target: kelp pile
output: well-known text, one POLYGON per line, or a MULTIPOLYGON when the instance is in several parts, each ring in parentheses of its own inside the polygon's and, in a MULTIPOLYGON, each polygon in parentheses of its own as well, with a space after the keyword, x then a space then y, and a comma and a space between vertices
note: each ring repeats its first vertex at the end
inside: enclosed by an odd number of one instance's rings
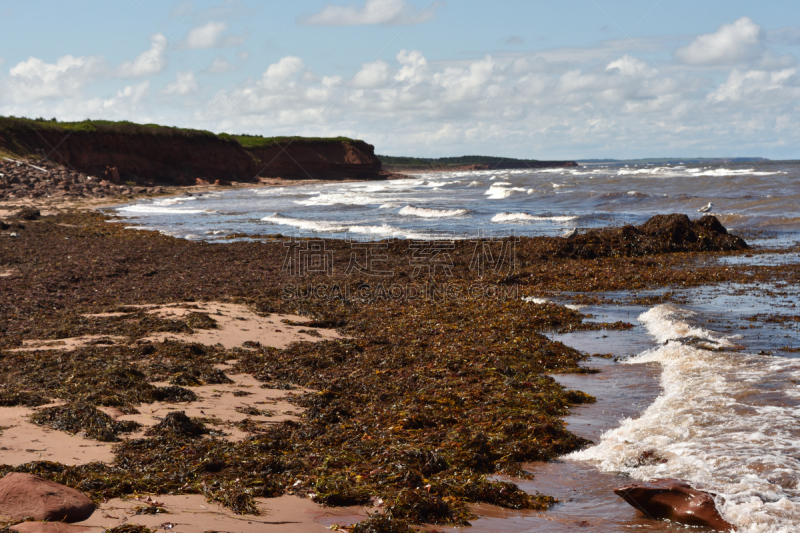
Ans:
POLYGON ((92 405, 84 402, 76 402, 70 404, 42 409, 35 412, 31 417, 31 421, 40 425, 46 425, 54 429, 74 433, 81 433, 90 438, 103 442, 111 442, 118 441, 119 433, 132 433, 141 427, 140 423, 129 421, 116 421, 92 405))
MULTIPOLYGON (((494 473, 528 478, 523 462, 546 460, 588 444, 567 431, 561 419, 576 404, 594 401, 589 395, 563 389, 547 373, 579 371, 584 355, 546 337, 543 332, 588 328, 581 314, 564 307, 522 302, 521 295, 560 290, 643 288, 753 277, 731 269, 696 264, 699 251, 744 249, 742 244, 708 220, 689 222, 673 217, 632 229, 597 231, 570 239, 522 239, 518 244, 517 272, 492 272, 482 277, 469 269, 474 252, 469 243, 457 243, 452 253, 452 275, 434 272, 428 280, 413 279, 407 241, 386 241, 384 270, 395 273, 383 283, 420 282, 450 286, 444 297, 413 299, 376 297, 284 298, 286 286, 317 282, 345 284, 354 295, 381 282, 364 273, 311 274, 301 280, 284 270, 286 249, 281 242, 212 244, 178 240, 155 233, 125 230, 95 214, 76 213, 29 222, 24 236, 0 250, 0 264, 17 272, 0 287, 0 349, 0 405, 37 405, 54 398, 68 402, 60 411, 41 410, 36 417, 74 420, 60 428, 98 438, 119 435, 97 412, 96 406, 112 406, 129 413, 153 401, 195 402, 194 386, 229 380, 214 365, 235 359, 233 371, 251 374, 267 388, 313 390, 290 393, 289 400, 305 409, 300 420, 266 424, 242 423, 239 427, 251 435, 240 443, 221 439, 201 421, 173 412, 143 438, 120 441, 114 463, 71 466, 42 462, 0 469, 34 473, 77 488, 98 499, 137 493, 199 493, 240 513, 257 513, 254 498, 296 493, 327 505, 376 504, 379 512, 355 527, 355 531, 408 531, 412 524, 466 524, 471 517, 467 503, 483 502, 515 509, 544 509, 553 498, 525 493, 512 483, 493 481, 494 473), (212 317, 198 313, 174 320, 159 318, 131 305, 220 300, 251 304, 259 313, 293 312, 310 318, 296 324, 308 329, 337 327, 344 339, 296 343, 283 350, 253 342, 232 350, 181 342, 148 343, 140 339, 158 331, 185 331, 215 327, 212 317), (127 341, 87 346, 68 352, 46 351, 27 353, 7 351, 28 339, 57 339, 79 335, 117 335, 127 341), (84 315, 117 311, 123 316, 88 317, 84 315)), ((350 257, 351 242, 325 241, 332 253, 350 257)), ((245 414, 263 410, 244 405, 245 414)), ((630 327, 623 323, 601 327, 630 327)))

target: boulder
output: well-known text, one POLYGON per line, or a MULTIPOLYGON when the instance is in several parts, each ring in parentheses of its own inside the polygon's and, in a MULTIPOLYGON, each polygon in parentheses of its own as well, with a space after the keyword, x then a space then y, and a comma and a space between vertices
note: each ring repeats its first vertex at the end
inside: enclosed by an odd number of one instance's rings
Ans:
POLYGON ((112 183, 116 184, 120 184, 121 180, 119 172, 117 167, 106 166, 106 168, 103 173, 105 178, 112 183))
POLYGON ((717 531, 728 532, 733 531, 733 526, 722 518, 717 509, 713 498, 709 493, 694 489, 684 481, 673 479, 658 479, 647 482, 634 483, 615 489, 614 492, 628 503, 652 519, 666 519, 686 525, 693 526, 709 527, 717 531))
POLYGON ((0 479, 0 515, 8 516, 15 520, 19 520, 30 517, 38 521, 53 521, 76 522, 87 520, 95 510, 95 504, 83 494, 72 488, 29 474, 12 472, 0 479))

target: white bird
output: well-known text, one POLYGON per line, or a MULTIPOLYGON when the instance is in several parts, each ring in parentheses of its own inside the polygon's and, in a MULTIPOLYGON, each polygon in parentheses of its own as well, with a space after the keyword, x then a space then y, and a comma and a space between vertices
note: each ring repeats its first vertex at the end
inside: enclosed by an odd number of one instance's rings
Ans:
POLYGON ((572 228, 571 230, 567 230, 566 232, 562 234, 562 237, 567 238, 571 238, 575 236, 578 232, 577 228, 572 228))
POLYGON ((708 212, 712 209, 713 205, 712 201, 711 203, 710 201, 707 205, 697 210, 700 212, 704 213, 708 212))

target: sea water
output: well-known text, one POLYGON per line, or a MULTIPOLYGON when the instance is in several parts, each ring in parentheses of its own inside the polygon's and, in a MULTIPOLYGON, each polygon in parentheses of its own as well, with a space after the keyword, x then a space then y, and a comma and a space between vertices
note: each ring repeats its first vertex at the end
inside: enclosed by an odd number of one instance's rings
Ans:
POLYGON ((163 199, 143 200, 111 210, 137 227, 156 229, 183 238, 214 240, 233 234, 257 235, 274 234, 363 239, 390 238, 419 238, 432 231, 466 239, 478 232, 501 235, 558 235, 570 230, 642 223, 654 214, 681 213, 699 217, 698 209, 713 201, 712 211, 728 229, 755 228, 794 232, 800 229, 800 163, 767 162, 730 165, 683 165, 631 167, 591 167, 497 171, 447 172, 411 176, 407 179, 381 181, 303 184, 287 187, 244 188, 163 199))

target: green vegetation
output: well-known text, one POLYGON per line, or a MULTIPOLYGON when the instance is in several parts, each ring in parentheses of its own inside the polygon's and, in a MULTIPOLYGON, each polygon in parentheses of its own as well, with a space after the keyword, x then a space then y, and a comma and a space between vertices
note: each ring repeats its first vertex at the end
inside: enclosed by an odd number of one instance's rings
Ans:
POLYGON ((332 137, 328 138, 316 137, 283 136, 269 137, 264 137, 256 135, 252 135, 242 134, 234 135, 223 133, 218 136, 225 139, 231 139, 237 141, 245 148, 262 148, 280 144, 292 143, 293 144, 305 144, 335 142, 352 143, 361 141, 345 137, 332 137))
POLYGON ((520 159, 489 156, 470 155, 454 157, 432 158, 422 158, 398 156, 377 155, 383 164, 388 165, 408 166, 426 168, 456 166, 475 164, 487 164, 512 161, 533 162, 538 161, 531 159, 520 159))
POLYGON ((74 122, 61 122, 54 118, 49 120, 43 118, 31 119, 10 116, 12 117, 0 117, 0 132, 12 132, 16 130, 44 130, 70 132, 112 132, 134 134, 172 135, 199 136, 216 136, 211 132, 207 131, 152 124, 139 124, 127 121, 89 120, 74 122))
POLYGON ((133 135, 152 135, 203 138, 215 138, 230 142, 235 141, 245 148, 259 148, 288 143, 297 144, 339 142, 351 143, 360 141, 345 137, 333 137, 329 138, 288 136, 266 137, 244 134, 234 135, 223 133, 218 135, 210 131, 151 124, 139 124, 127 121, 89 120, 74 122, 61 122, 56 119, 9 117, 0 117, 0 155, 28 155, 33 151, 17 138, 26 132, 62 132, 115 133, 133 135))

